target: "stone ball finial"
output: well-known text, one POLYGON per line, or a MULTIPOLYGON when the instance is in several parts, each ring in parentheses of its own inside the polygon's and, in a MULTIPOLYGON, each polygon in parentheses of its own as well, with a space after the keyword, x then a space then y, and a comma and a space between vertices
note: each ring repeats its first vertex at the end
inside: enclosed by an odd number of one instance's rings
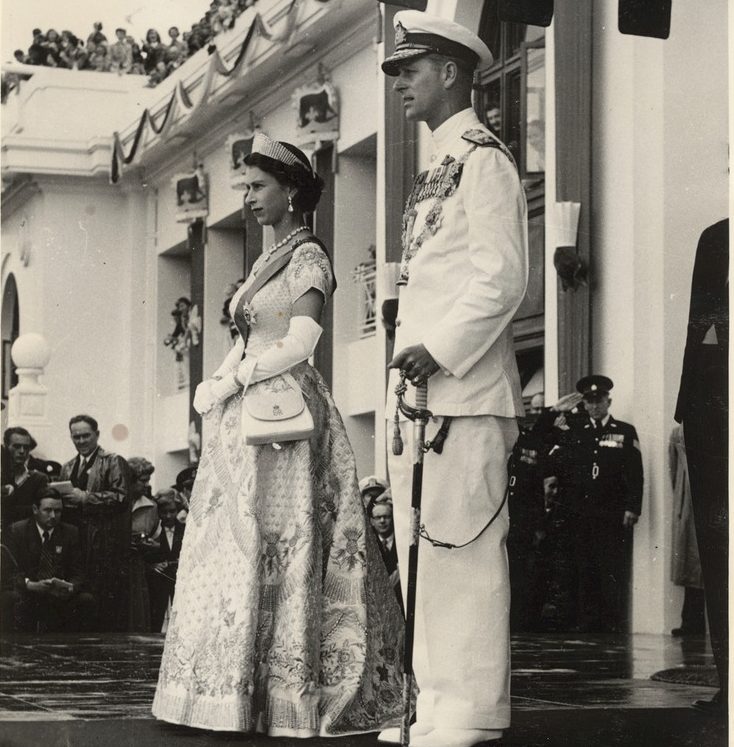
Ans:
POLYGON ((44 369, 47 365, 51 356, 51 350, 47 341, 44 336, 38 333, 26 333, 18 337, 13 344, 11 350, 11 357, 17 368, 22 369, 44 369))

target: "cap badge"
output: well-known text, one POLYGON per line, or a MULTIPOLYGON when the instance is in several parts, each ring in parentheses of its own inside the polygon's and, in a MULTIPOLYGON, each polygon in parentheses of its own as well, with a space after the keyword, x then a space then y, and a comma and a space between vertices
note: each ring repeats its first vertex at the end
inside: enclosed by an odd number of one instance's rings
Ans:
POLYGON ((405 28, 400 21, 395 25, 395 45, 396 47, 403 44, 407 41, 407 32, 405 28))
POLYGON ((598 387, 597 386, 596 384, 592 384, 590 388, 591 391, 596 391, 598 387))

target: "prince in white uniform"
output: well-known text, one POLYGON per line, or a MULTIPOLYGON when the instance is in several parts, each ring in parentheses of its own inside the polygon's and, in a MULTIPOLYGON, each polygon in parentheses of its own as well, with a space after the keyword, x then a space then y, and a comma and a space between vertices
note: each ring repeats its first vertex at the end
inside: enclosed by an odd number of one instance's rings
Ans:
MULTIPOLYGON (((464 548, 448 549, 421 541, 417 596, 414 668, 420 692, 411 742, 416 747, 465 747, 500 738, 510 722, 509 685, 509 581, 505 541, 509 522, 506 505, 485 532, 479 533, 502 504, 506 488, 506 461, 518 433, 515 417, 523 412, 510 322, 524 295, 527 281, 527 218, 524 194, 513 159, 504 145, 479 121, 470 105, 473 71, 491 66, 492 54, 476 35, 458 24, 412 10, 395 14, 396 52, 382 64, 385 73, 396 77, 394 89, 402 98, 407 119, 426 122, 432 133, 433 156, 429 170, 417 176, 404 216, 400 299, 392 369, 402 369, 413 384, 428 382, 428 407, 436 417, 453 417, 442 455, 427 453, 424 466, 422 521, 430 537, 460 546, 479 535, 464 548)), ((407 560, 413 454, 408 447, 401 457, 392 456, 389 463, 399 557, 407 560)), ((398 370, 392 370, 386 417, 393 418, 398 370)), ((410 445, 409 422, 400 422, 404 444, 410 445)), ((439 422, 429 424, 427 437, 435 435, 439 422)), ((380 736, 383 741, 397 738, 393 730, 380 736)))

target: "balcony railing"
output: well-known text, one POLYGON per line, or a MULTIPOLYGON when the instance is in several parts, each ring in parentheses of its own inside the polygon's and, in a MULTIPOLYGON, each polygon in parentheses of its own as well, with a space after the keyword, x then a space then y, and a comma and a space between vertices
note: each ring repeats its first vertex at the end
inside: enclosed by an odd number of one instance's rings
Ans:
POLYGON ((376 331, 377 310, 376 305, 376 269, 374 264, 366 263, 357 267, 353 273, 353 278, 359 289, 358 298, 358 336, 362 339, 375 335, 376 331))

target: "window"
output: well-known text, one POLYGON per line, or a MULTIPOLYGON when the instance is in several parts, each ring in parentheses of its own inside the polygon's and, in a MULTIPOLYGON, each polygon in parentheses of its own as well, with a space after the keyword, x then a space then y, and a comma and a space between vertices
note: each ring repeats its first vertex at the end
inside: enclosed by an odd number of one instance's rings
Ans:
POLYGON ((512 152, 528 190, 540 187, 536 182, 542 181, 545 157, 545 28, 500 22, 497 16, 497 0, 487 0, 480 24, 479 35, 487 43, 495 58, 492 68, 484 75, 476 97, 478 115, 512 152))
POLYGON ((537 178, 542 180, 545 170, 545 54, 544 39, 522 45, 522 77, 523 87, 521 103, 521 149, 522 163, 520 164, 521 172, 527 179, 537 178))
POLYGON ((478 34, 487 43, 495 58, 493 65, 484 75, 475 95, 475 106, 478 116, 508 147, 515 159, 525 189, 528 202, 529 281, 526 295, 513 320, 513 333, 524 387, 537 374, 542 376, 543 365, 544 325, 545 189, 545 28, 498 21, 497 0, 486 0, 478 34))

